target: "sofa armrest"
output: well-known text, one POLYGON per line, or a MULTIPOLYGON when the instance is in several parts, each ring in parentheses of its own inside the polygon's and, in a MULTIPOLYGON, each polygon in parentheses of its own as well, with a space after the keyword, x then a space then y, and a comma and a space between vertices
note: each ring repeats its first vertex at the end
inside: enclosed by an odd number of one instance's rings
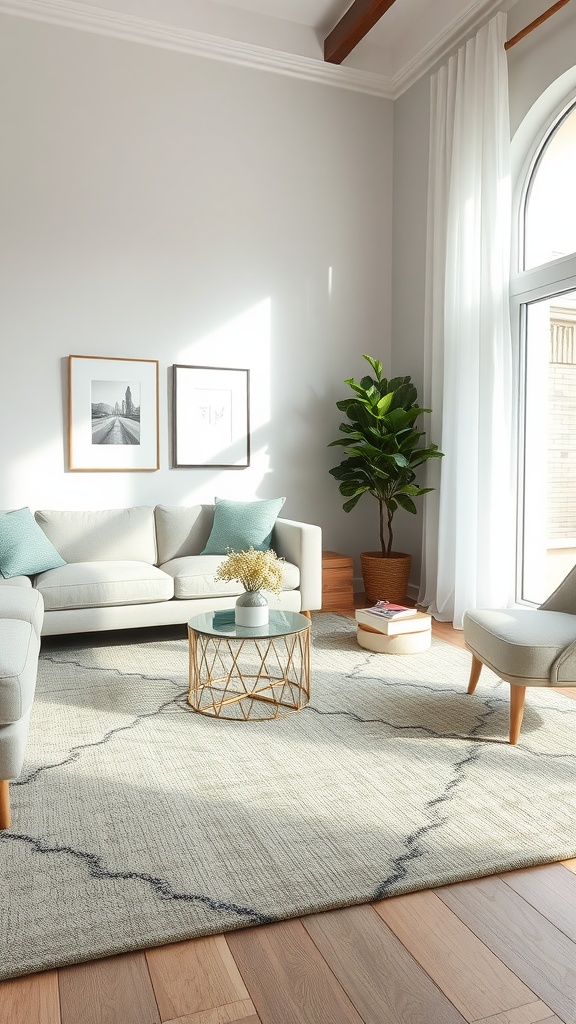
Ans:
POLYGON ((299 567, 300 577, 301 609, 307 611, 320 609, 322 601, 322 532, 319 526, 283 519, 277 519, 273 533, 271 546, 279 556, 299 567))
POLYGON ((550 685, 575 685, 576 681, 576 641, 571 642, 557 658, 553 664, 550 671, 550 685))
POLYGON ((44 613, 44 605, 43 598, 40 592, 31 588, 12 587, 8 588, 0 587, 0 619, 15 619, 29 622, 33 627, 37 635, 40 636, 44 613))

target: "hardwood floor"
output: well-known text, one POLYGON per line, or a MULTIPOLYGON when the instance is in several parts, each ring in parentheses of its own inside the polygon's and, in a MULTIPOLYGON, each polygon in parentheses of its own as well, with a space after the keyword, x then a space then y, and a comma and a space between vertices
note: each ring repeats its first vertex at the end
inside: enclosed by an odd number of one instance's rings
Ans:
MULTIPOLYGON (((0 983, 0 1024, 366 1024, 536 1024, 576 1024, 576 858, 570 861, 405 895, 378 902, 118 956, 0 983)), ((441 640, 464 646, 461 632, 444 623, 434 623, 433 634, 441 640)), ((562 690, 559 700, 576 694, 562 690)))

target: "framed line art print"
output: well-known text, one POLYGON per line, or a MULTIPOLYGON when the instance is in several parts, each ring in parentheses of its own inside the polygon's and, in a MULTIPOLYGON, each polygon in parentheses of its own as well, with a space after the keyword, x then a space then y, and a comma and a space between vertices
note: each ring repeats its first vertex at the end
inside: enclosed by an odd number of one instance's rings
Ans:
POLYGON ((216 467, 221 468, 246 468, 250 463, 249 406, 249 370, 200 366, 173 365, 173 463, 176 468, 216 467))
POLYGON ((154 471, 159 469, 158 407, 158 360, 127 359, 112 357, 70 355, 68 360, 69 380, 69 469, 73 471, 154 471))

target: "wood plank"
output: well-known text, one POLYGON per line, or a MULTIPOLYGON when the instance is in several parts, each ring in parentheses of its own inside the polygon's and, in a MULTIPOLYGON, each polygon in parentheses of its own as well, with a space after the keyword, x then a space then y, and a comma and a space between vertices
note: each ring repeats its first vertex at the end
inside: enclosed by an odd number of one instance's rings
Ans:
POLYGON ((452 623, 442 622, 432 619, 432 629, 433 637, 452 644, 463 649, 466 649, 463 633, 463 631, 454 629, 452 623))
POLYGON ((333 551, 322 551, 322 611, 337 611, 343 608, 353 609, 354 605, 353 574, 353 559, 349 556, 342 555, 333 551))
POLYGON ((163 1024, 260 1024, 258 1016, 252 1012, 246 1017, 243 1007, 253 1008, 252 1001, 248 999, 224 1006, 178 1017, 163 1024))
POLYGON ((62 1024, 116 1024, 120 1021, 124 1024, 160 1024, 160 1017, 154 996, 144 953, 135 952, 59 969, 59 983, 62 1024))
POLYGON ((545 1004, 567 1024, 576 1024, 576 945, 558 929, 519 896, 499 877, 460 883, 435 890, 439 897, 545 1004))
POLYGON ((402 1024, 407 1021, 440 1021, 444 1024, 457 1024, 464 1019, 413 958, 369 904, 342 909, 325 914, 314 914, 303 919, 304 926, 362 1018, 365 1024, 402 1024))
POLYGON ((346 555, 330 550, 322 550, 322 569, 340 568, 344 567, 350 569, 353 565, 353 560, 351 556, 346 555))
POLYGON ((393 4, 396 0, 355 0, 340 20, 326 38, 324 44, 324 60, 339 65, 393 4))
POLYGON ((245 1004, 241 1016, 248 1016, 255 1011, 224 936, 220 935, 199 938, 155 948, 147 951, 146 956, 152 982, 162 1021, 215 1009, 239 1002, 245 1004))
POLYGON ((362 1024, 361 1019, 299 920, 292 920, 229 933, 227 941, 249 991, 262 1024, 348 1024, 362 1024))
POLYGON ((533 1003, 522 1006, 510 1011, 486 1018, 474 1023, 477 1024, 549 1024, 560 1019, 555 1016, 550 1016, 550 1011, 541 1000, 533 1003))
POLYGON ((380 901, 373 907, 404 946, 456 1007, 465 1019, 470 1022, 501 1013, 534 1001, 536 997, 459 919, 432 891, 422 891, 380 901))
POLYGON ((7 980, 0 982, 0 1021, 9 1024, 60 1024, 60 1010, 57 971, 53 970, 33 975, 7 980))
POLYGON ((509 872, 500 876, 503 881, 575 943, 576 943, 576 875, 558 863, 525 870, 509 872))

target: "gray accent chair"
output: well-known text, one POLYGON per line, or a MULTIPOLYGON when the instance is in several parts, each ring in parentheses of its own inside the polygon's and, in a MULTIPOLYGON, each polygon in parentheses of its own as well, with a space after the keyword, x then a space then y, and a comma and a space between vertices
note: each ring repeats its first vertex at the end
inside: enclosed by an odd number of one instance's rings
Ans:
POLYGON ((25 752, 30 715, 35 693, 43 613, 43 596, 35 589, 16 586, 0 585, 0 829, 10 828, 9 781, 17 778, 21 771, 25 752))
POLYGON ((576 565, 545 602, 538 609, 519 608, 468 611, 464 614, 463 628, 466 645, 473 655, 468 690, 469 695, 474 693, 483 664, 491 669, 497 676, 510 684, 510 719, 509 740, 512 745, 518 742, 523 716, 526 688, 530 686, 576 686, 576 565))

